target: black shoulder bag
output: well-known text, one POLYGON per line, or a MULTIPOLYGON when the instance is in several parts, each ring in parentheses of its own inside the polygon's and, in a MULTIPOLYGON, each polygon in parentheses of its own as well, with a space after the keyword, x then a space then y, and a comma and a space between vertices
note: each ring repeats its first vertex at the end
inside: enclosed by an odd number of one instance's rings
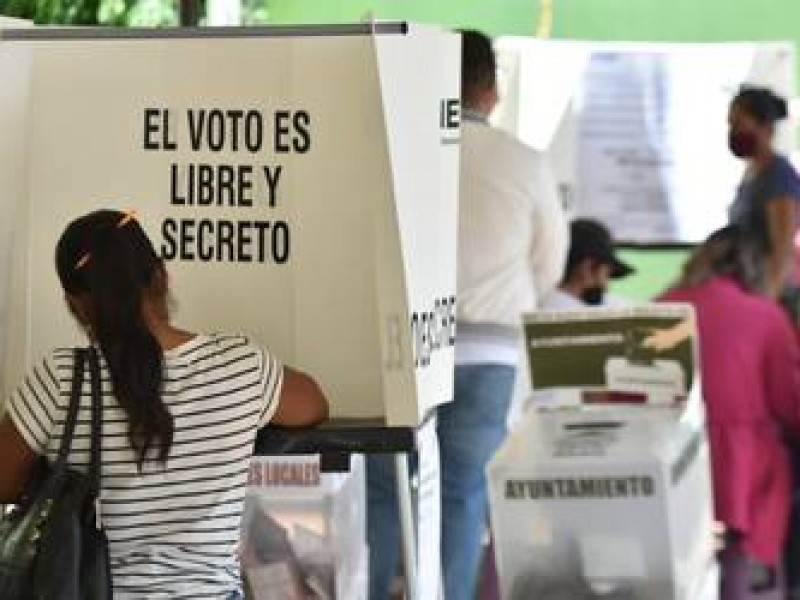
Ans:
POLYGON ((102 415, 100 369, 96 350, 76 348, 70 400, 61 444, 56 461, 51 464, 42 459, 19 505, 0 520, 0 597, 4 600, 106 600, 112 598, 112 590, 107 538, 100 522, 99 506, 102 415), (91 461, 87 474, 66 465, 71 447, 79 412, 85 365, 88 361, 92 394, 91 425, 91 461))

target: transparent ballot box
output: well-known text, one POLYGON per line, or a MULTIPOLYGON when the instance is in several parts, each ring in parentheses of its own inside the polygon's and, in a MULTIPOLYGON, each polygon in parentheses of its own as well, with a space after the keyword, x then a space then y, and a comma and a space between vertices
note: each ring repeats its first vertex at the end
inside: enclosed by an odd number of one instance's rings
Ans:
POLYGON ((247 598, 254 600, 366 600, 368 571, 367 566, 365 480, 363 457, 352 455, 348 472, 324 473, 318 456, 256 456, 251 462, 242 528, 241 558, 247 598))

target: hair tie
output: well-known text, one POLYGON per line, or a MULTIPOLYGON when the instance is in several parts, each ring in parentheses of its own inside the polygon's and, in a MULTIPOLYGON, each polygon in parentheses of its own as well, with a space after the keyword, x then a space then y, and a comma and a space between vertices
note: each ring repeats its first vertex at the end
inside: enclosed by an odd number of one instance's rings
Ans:
POLYGON ((127 210, 115 226, 119 229, 124 227, 136 219, 137 214, 135 210, 127 210))
POLYGON ((81 256, 81 257, 77 262, 74 268, 76 271, 79 270, 85 266, 89 261, 92 255, 88 252, 81 256))
MULTIPOLYGON (((135 220, 137 215, 136 210, 127 210, 115 225, 115 229, 120 229, 126 226, 135 220)), ((82 255, 76 263, 74 269, 77 271, 84 267, 91 259, 91 253, 88 251, 82 255)))

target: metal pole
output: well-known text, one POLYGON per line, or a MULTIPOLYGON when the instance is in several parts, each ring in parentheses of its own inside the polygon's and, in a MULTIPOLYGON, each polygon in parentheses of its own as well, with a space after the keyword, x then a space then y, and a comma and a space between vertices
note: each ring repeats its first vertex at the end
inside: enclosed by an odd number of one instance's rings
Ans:
POLYGON ((396 485, 399 504, 401 533, 406 581, 409 600, 420 600, 417 563, 417 539, 413 503, 412 485, 407 454, 395 454, 396 485))
POLYGON ((180 0, 180 22, 181 26, 191 27, 195 27, 199 25, 201 12, 201 0, 180 0))

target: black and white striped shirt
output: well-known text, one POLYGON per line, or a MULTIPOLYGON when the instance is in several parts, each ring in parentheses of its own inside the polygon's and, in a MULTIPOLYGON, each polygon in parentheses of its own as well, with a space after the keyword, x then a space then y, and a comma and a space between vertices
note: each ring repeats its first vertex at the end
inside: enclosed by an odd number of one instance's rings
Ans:
MULTIPOLYGON (((133 599, 224 598, 241 588, 237 550, 247 471, 257 429, 267 424, 277 408, 284 369, 274 358, 242 337, 200 335, 178 348, 165 352, 165 377, 163 398, 175 421, 174 441, 166 466, 148 462, 140 474, 127 435, 127 418, 112 394, 107 366, 102 360, 103 412, 101 513, 110 543, 114 592, 117 600, 133 599)), ((32 370, 10 399, 9 413, 16 427, 33 450, 54 459, 60 444, 70 395, 73 349, 55 350, 32 370)), ((85 374, 81 408, 69 462, 78 467, 89 465, 91 386, 85 374)))

